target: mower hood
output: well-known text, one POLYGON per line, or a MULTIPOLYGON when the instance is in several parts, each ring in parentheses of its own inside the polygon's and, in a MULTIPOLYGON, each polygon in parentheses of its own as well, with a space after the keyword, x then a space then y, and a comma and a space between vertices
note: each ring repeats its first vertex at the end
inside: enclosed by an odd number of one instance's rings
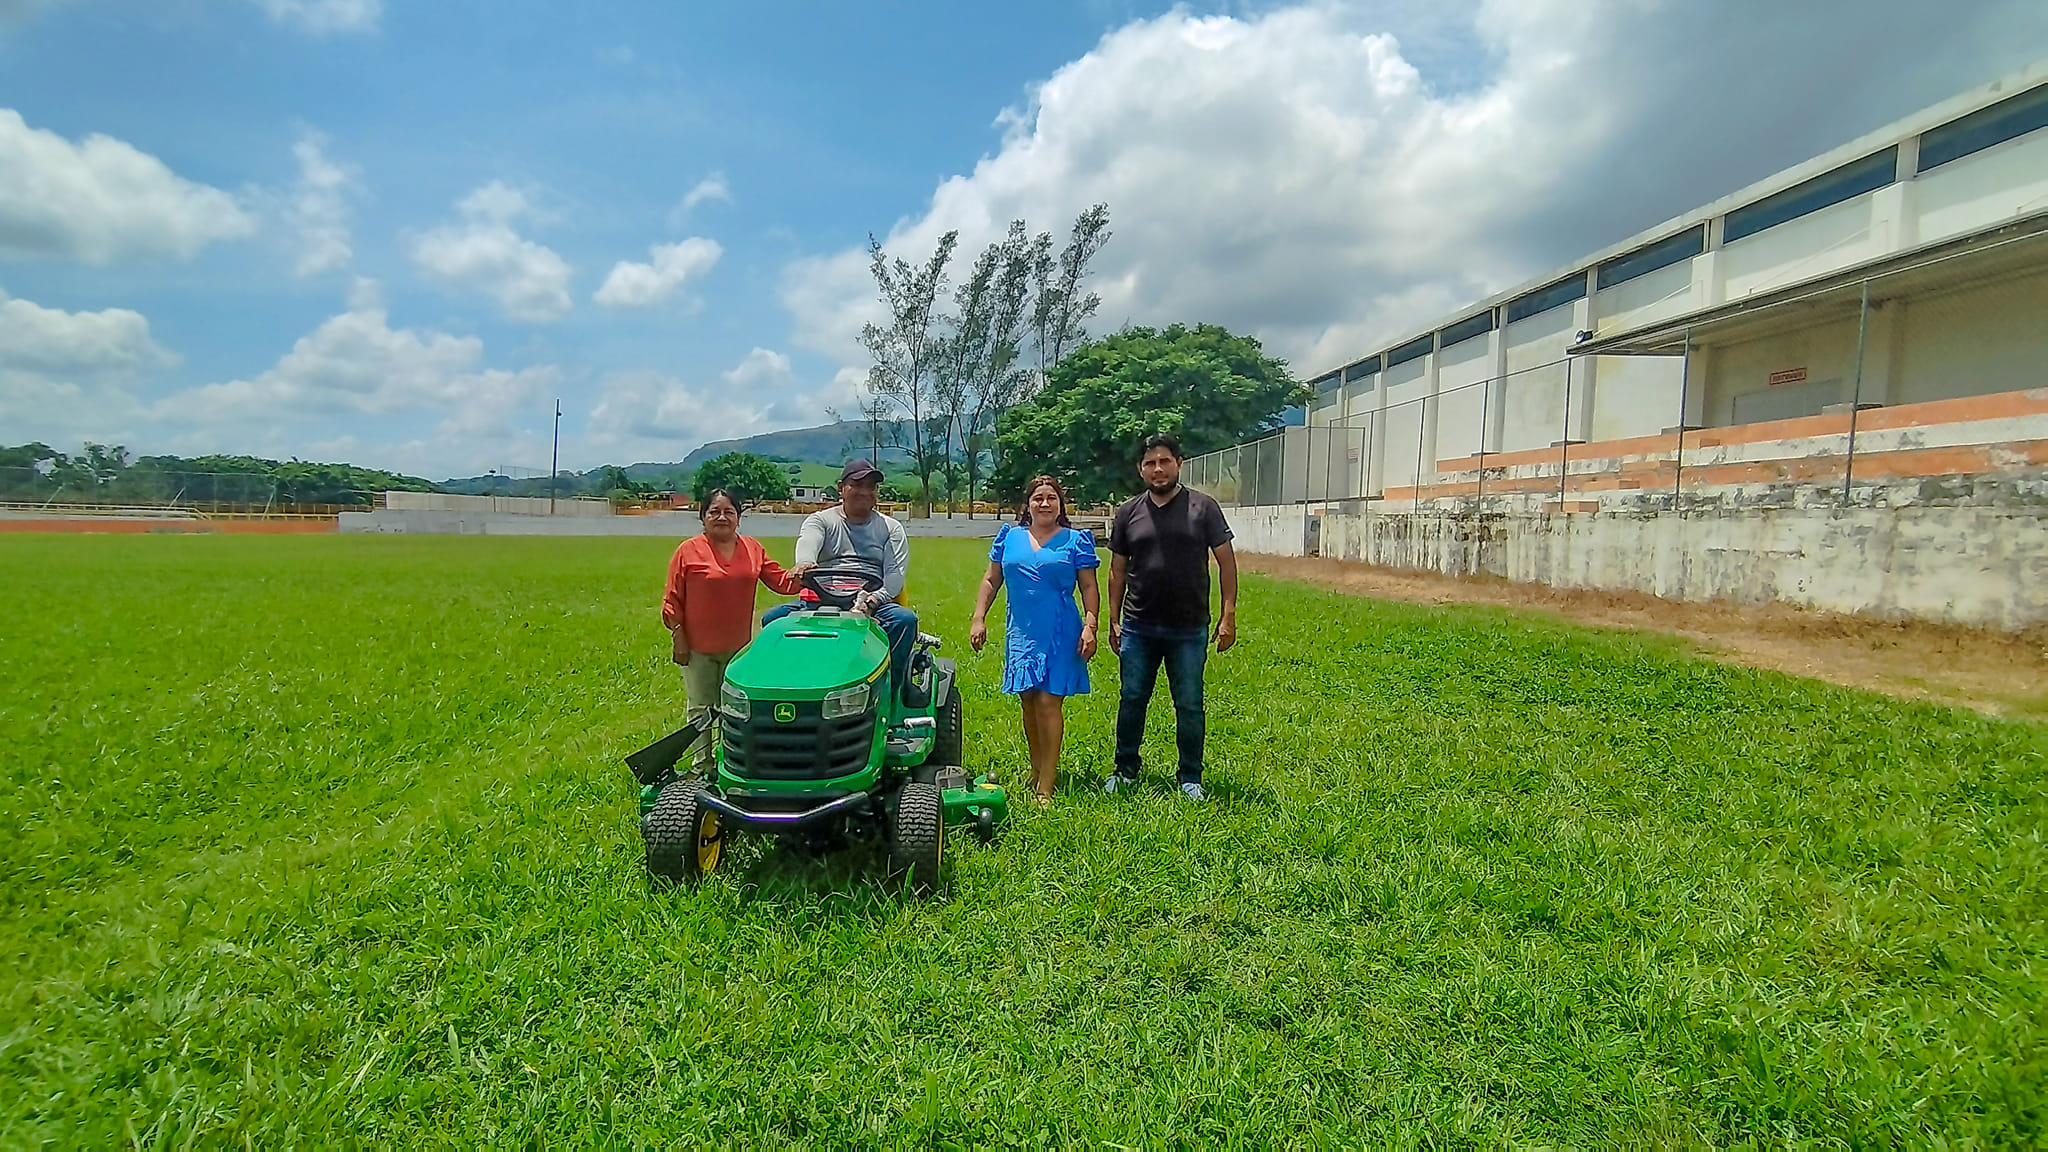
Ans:
POLYGON ((866 616, 843 613, 804 612, 787 616, 767 624, 753 643, 726 667, 726 681, 753 696, 765 699, 815 699, 833 690, 885 676, 889 657, 886 640, 878 627, 866 616))

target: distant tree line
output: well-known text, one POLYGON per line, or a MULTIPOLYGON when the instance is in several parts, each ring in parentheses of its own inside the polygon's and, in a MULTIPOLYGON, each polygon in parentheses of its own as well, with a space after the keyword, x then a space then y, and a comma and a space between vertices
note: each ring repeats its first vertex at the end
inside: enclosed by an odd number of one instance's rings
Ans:
POLYGON ((154 455, 131 459, 126 447, 87 443, 77 455, 57 451, 46 444, 35 442, 0 449, 0 500, 41 502, 169 504, 173 503, 306 504, 369 506, 377 492, 392 490, 434 492, 439 486, 420 478, 354 466, 293 460, 279 461, 243 455, 172 456, 154 455))

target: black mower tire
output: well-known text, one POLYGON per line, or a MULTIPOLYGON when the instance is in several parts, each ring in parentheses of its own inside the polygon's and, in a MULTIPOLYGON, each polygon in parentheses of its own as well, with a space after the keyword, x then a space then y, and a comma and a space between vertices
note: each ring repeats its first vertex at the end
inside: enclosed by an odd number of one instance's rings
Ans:
POLYGON ((936 893, 940 887, 944 837, 943 795, 936 785, 912 781, 904 785, 898 800, 890 837, 890 855, 909 893, 921 896, 936 893))
POLYGON ((964 738, 963 727, 963 708, 957 684, 949 685, 945 699, 941 701, 935 715, 937 722, 934 745, 927 762, 942 765, 963 765, 964 738))
POLYGON ((716 868, 723 857, 725 831, 716 811, 702 802, 703 784, 679 780, 664 789, 643 823, 647 870, 651 876, 674 883, 693 885, 716 868))

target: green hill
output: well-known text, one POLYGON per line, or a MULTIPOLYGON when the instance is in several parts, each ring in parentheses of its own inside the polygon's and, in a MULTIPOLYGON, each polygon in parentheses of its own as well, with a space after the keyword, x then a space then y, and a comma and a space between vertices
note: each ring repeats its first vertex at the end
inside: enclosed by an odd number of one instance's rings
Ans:
MULTIPOLYGON (((828 486, 834 483, 845 460, 870 453, 865 424, 831 423, 813 427, 764 433, 753 436, 710 442, 692 451, 681 462, 637 462, 623 468, 631 479, 686 488, 689 474, 705 461, 730 452, 750 452, 779 462, 803 465, 791 482, 828 486)), ((513 480, 495 476, 451 478, 438 486, 453 493, 516 495, 546 495, 549 481, 544 477, 513 480)), ((557 494, 567 496, 596 492, 601 467, 578 473, 563 473, 556 483, 557 494)), ((885 443, 875 459, 885 469, 907 466, 910 455, 906 450, 885 443)), ((885 425, 880 432, 885 442, 894 429, 885 425)))
MULTIPOLYGON (((835 469, 848 459, 870 454, 867 431, 864 424, 835 422, 808 428, 785 430, 708 443, 690 452, 678 466, 691 471, 704 461, 729 452, 749 452, 773 459, 791 462, 815 462, 833 465, 835 469)), ((884 426, 881 436, 884 442, 877 463, 886 467, 889 462, 908 460, 906 450, 887 446, 892 430, 884 426)), ((672 468, 678 465, 654 465, 645 467, 672 468)))

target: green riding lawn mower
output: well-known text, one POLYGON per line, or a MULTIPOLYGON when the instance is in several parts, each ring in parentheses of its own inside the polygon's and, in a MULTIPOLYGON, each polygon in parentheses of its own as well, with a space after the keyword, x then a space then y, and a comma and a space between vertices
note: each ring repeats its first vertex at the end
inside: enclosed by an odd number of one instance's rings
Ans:
POLYGON ((718 870, 740 832, 778 837, 815 856, 851 844, 882 844, 894 875, 916 894, 939 890, 946 829, 961 826, 989 839, 1007 816, 1006 792, 985 777, 974 778, 963 768, 962 711, 954 661, 936 656, 938 638, 918 635, 903 691, 892 691, 888 642, 877 622, 853 609, 859 594, 881 588, 881 573, 860 561, 842 560, 805 572, 801 610, 766 624, 755 641, 727 666, 717 715, 714 766, 708 776, 684 775, 676 768, 702 730, 687 726, 626 758, 640 784, 641 827, 650 875, 689 885, 718 870))

